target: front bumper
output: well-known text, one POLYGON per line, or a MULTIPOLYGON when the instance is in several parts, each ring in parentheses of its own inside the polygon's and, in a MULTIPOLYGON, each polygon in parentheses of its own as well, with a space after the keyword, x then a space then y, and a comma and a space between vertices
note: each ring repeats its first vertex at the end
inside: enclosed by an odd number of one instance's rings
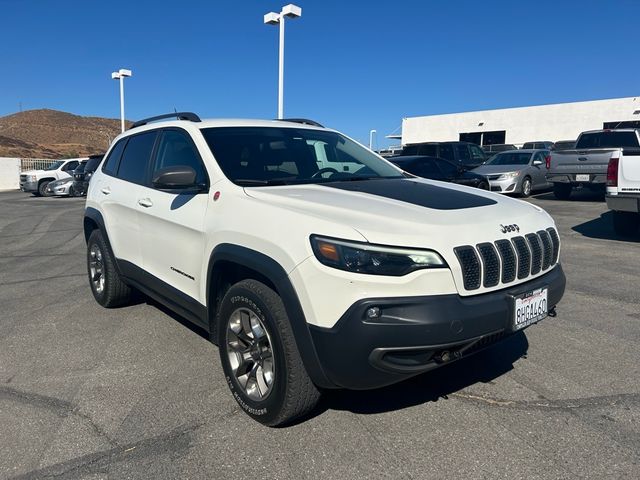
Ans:
POLYGON ((38 191, 38 183, 36 182, 27 181, 23 182, 20 182, 20 189, 24 192, 33 192, 38 191))
POLYGON ((607 205, 610 210, 620 211, 640 213, 640 195, 606 195, 606 201, 607 205))
POLYGON ((54 186, 52 189, 51 185, 49 185, 46 190, 48 194, 56 196, 68 196, 70 193, 70 187, 72 186, 72 182, 68 183, 66 183, 59 186, 54 186))
POLYGON ((490 188, 492 192, 509 193, 520 193, 519 181, 519 177, 514 177, 516 178, 511 178, 499 180, 495 179, 496 180, 489 179, 490 188))
POLYGON ((562 268, 559 264, 546 274, 531 281, 498 291, 469 297, 462 297, 457 294, 392 298, 372 298, 358 301, 349 308, 333 328, 325 328, 309 325, 310 330, 319 359, 328 378, 338 387, 354 389, 369 389, 385 386, 433 369, 455 359, 462 358, 512 334, 514 296, 546 286, 548 290, 548 304, 550 312, 563 297, 566 281, 562 268), (367 318, 367 309, 378 306, 381 316, 373 321, 367 318))

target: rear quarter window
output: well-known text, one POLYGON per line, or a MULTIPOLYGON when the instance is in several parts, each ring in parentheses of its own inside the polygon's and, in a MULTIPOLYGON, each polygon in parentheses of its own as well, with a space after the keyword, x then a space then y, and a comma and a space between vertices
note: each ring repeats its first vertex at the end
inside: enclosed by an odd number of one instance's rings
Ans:
POLYGON ((111 150, 104 164, 103 168, 103 172, 110 175, 115 176, 120 158, 125 145, 128 139, 124 138, 117 142, 115 146, 111 150))

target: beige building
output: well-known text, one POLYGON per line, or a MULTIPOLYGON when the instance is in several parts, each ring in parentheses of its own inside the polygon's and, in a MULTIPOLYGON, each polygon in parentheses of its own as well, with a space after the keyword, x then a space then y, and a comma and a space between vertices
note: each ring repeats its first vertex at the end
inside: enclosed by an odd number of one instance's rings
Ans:
POLYGON ((429 141, 447 141, 456 140, 469 141, 482 145, 507 143, 519 146, 528 141, 545 141, 574 140, 582 131, 605 128, 640 127, 640 97, 621 98, 536 106, 403 118, 402 126, 402 144, 408 144, 429 141))

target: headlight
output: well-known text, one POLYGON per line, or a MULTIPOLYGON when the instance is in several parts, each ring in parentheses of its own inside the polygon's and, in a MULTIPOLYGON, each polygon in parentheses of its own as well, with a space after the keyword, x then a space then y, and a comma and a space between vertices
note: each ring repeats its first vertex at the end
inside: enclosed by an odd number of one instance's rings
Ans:
POLYGON ((516 172, 510 172, 502 174, 499 178, 499 180, 513 179, 514 178, 518 177, 520 173, 519 171, 514 171, 516 172))
POLYGON ((436 251, 399 248, 348 241, 312 235, 311 240, 312 248, 317 259, 326 266, 357 273, 393 276, 401 276, 418 269, 435 268, 446 268, 447 264, 436 251))
POLYGON ((29 181, 32 182, 36 182, 37 180, 37 176, 35 175, 29 175, 28 178, 29 181))

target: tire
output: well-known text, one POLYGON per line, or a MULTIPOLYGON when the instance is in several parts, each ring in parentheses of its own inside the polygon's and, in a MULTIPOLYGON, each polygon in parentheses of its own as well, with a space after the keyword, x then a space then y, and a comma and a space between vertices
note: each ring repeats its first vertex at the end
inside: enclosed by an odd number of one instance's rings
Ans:
POLYGON ((275 291, 259 281, 247 278, 231 286, 224 296, 218 310, 217 319, 219 352, 226 380, 233 396, 242 409, 256 421, 271 427, 282 426, 310 412, 316 406, 321 394, 309 377, 302 362, 282 300, 275 291))
POLYGON ((568 183, 553 183, 553 192, 555 197, 560 200, 569 200, 572 192, 572 185, 568 183))
POLYGON ((38 186, 38 196, 44 197, 48 196, 46 189, 49 183, 52 183, 49 181, 42 181, 38 186))
POLYGON ((76 195, 75 191, 72 186, 69 189, 69 197, 75 197, 76 195))
POLYGON ((631 236, 638 232, 640 225, 640 213, 615 211, 612 211, 613 225, 615 233, 621 236, 631 236))
POLYGON ((111 308, 125 305, 130 303, 132 295, 132 289, 122 281, 116 267, 114 258, 101 230, 95 229, 91 234, 87 243, 87 271, 89 279, 89 283, 94 297, 99 304, 106 308, 111 308))
POLYGON ((520 192, 519 196, 523 198, 528 198, 531 194, 532 185, 531 182, 531 178, 527 176, 523 180, 521 185, 520 192))
POLYGON ((481 181, 477 186, 477 188, 489 191, 490 190, 490 186, 488 182, 481 181))

